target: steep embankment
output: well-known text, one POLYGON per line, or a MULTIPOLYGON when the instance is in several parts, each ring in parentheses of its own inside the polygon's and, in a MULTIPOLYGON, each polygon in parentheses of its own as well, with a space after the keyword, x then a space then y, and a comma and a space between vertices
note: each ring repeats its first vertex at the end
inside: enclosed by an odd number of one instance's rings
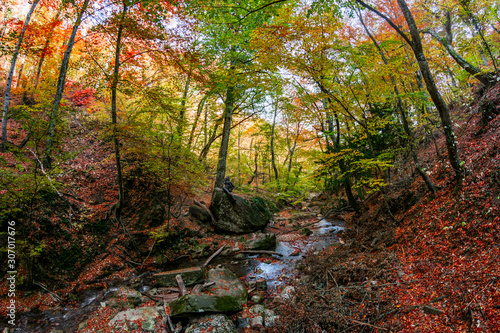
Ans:
MULTIPOLYGON (((398 161, 399 168, 394 185, 364 201, 364 213, 360 216, 345 214, 348 229, 343 236, 345 243, 332 248, 318 256, 311 256, 306 263, 305 271, 308 275, 299 288, 297 304, 283 308, 283 328, 287 326, 303 327, 312 332, 319 332, 323 329, 355 331, 432 332, 499 332, 500 314, 500 218, 499 214, 500 192, 500 85, 485 93, 479 91, 473 103, 454 109, 458 146, 466 173, 460 189, 456 190, 451 167, 445 158, 438 158, 433 144, 429 143, 419 151, 420 158, 428 166, 426 171, 440 188, 435 196, 428 192, 422 180, 415 174, 407 161, 398 161)), ((438 144, 444 156, 444 138, 438 133, 438 144)))

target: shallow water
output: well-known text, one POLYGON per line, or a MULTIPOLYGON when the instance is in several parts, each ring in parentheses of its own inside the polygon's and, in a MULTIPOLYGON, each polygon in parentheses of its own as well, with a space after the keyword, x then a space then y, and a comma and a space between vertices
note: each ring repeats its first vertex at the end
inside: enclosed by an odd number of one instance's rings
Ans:
MULTIPOLYGON (((338 241, 337 232, 344 228, 344 221, 331 221, 323 219, 309 228, 314 232, 308 237, 301 237, 293 242, 279 241, 274 251, 282 255, 281 257, 274 255, 265 256, 259 255, 247 255, 242 259, 238 259, 234 256, 217 256, 210 265, 223 265, 230 269, 239 277, 243 277, 248 281, 264 278, 266 280, 269 294, 275 294, 286 285, 291 283, 298 275, 295 265, 311 251, 318 251, 338 241)), ((65 332, 75 332, 80 322, 84 321, 90 313, 100 306, 100 303, 109 300, 118 288, 129 285, 124 282, 107 289, 101 290, 88 290, 81 294, 79 304, 76 309, 64 308, 57 308, 44 311, 35 311, 19 314, 20 323, 15 330, 16 333, 47 332, 51 329, 57 329, 65 332)), ((185 261, 174 268, 184 268, 202 265, 207 258, 203 258, 196 260, 185 261)), ((142 275, 137 278, 144 283, 136 289, 141 292, 145 292, 152 288, 146 278, 141 280, 142 275)))

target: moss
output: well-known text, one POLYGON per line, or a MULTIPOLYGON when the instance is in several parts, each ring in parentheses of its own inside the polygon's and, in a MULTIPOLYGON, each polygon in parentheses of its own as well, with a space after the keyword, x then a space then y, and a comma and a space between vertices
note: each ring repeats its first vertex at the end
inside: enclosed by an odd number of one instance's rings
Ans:
POLYGON ((256 196, 257 197, 252 197, 250 200, 252 204, 253 208, 254 208, 268 220, 272 217, 271 213, 268 208, 267 202, 264 198, 256 196))
POLYGON ((242 308, 237 299, 231 296, 224 296, 220 297, 217 297, 216 304, 215 306, 218 311, 223 312, 239 311, 242 308))

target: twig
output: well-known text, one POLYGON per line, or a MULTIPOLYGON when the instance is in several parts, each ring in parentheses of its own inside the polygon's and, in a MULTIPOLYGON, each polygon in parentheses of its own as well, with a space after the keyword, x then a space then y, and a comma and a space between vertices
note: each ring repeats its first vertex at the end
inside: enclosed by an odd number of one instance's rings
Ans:
POLYGON ((32 284, 34 284, 40 287, 51 295, 55 300, 55 301, 60 302, 62 301, 62 298, 53 292, 49 290, 43 285, 40 283, 35 282, 32 284))
POLYGON ((168 322, 170 330, 172 331, 170 332, 174 332, 174 328, 169 315, 166 303, 164 301, 164 310, 166 321, 168 322))
POLYGON ((63 196, 57 189, 54 185, 54 182, 50 176, 50 175, 47 174, 43 166, 43 164, 39 159, 35 152, 33 150, 29 149, 26 149, 31 152, 39 164, 42 172, 47 178, 52 188, 55 190, 59 197, 61 197, 63 196))
POLYGON ((225 245, 221 246, 216 252, 209 257, 203 265, 203 268, 206 268, 211 261, 218 255, 222 252, 225 247, 225 245))
POLYGON ((201 292, 204 289, 210 286, 215 284, 215 282, 211 282, 209 283, 202 284, 198 284, 191 290, 191 294, 197 294, 201 292))
POLYGON ((140 267, 141 269, 144 265, 144 264, 147 260, 152 252, 153 249, 156 242, 156 239, 155 239, 153 244, 147 256, 143 261, 140 267))
POLYGON ((378 329, 380 329, 385 331, 389 331, 389 329, 382 327, 374 325, 368 323, 362 322, 346 316, 345 318, 346 318, 355 323, 366 326, 372 327, 378 329))

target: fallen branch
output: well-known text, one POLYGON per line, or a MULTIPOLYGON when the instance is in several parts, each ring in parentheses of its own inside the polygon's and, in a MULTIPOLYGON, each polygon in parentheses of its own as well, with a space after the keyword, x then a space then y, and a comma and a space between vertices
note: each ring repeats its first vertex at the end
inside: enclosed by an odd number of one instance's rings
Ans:
POLYGON ((191 294, 197 294, 201 293, 201 291, 210 286, 215 284, 215 282, 211 282, 209 283, 202 284, 198 284, 191 290, 191 294))
POLYGON ((216 221, 216 220, 209 208, 205 205, 201 203, 196 201, 197 200, 193 200, 193 203, 198 206, 205 210, 205 211, 209 213, 211 219, 210 224, 211 225, 215 225, 216 221))
POLYGON ((52 298, 57 302, 62 302, 63 299, 59 296, 53 292, 49 290, 43 285, 40 283, 35 282, 32 284, 34 284, 40 287, 51 295, 52 298))
POLYGON ((156 242, 156 239, 155 239, 151 248, 147 256, 143 261, 140 268, 142 268, 147 260, 151 254, 156 242))
POLYGON ((222 252, 225 247, 225 245, 221 246, 216 252, 209 257, 203 265, 203 268, 206 268, 211 261, 218 255, 222 252))
POLYGON ((179 274, 177 275, 176 275, 175 279, 179 287, 179 292, 181 297, 188 294, 187 288, 186 288, 183 280, 180 274, 179 274))
POLYGON ((344 317, 351 321, 360 325, 367 326, 378 329, 386 331, 389 331, 389 329, 382 327, 378 326, 363 322, 359 321, 349 317, 344 317))
POLYGON ((244 250, 239 252, 242 252, 240 253, 253 254, 268 254, 272 255, 283 256, 283 255, 274 251, 262 250, 244 250))

